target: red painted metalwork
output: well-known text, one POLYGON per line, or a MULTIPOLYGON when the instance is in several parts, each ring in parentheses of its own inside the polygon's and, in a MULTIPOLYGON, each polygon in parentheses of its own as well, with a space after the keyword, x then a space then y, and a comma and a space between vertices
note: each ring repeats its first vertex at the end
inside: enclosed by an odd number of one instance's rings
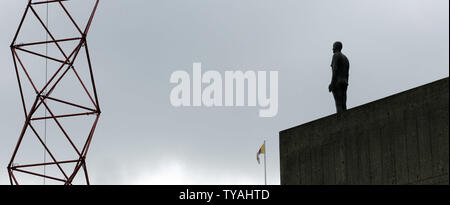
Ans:
POLYGON ((99 0, 92 0, 95 4, 83 31, 63 4, 67 0, 33 1, 29 0, 21 21, 10 46, 20 93, 22 103, 25 116, 25 121, 18 140, 7 168, 11 185, 18 185, 19 181, 16 172, 32 175, 61 182, 66 185, 71 185, 80 168, 82 168, 85 176, 86 184, 90 184, 86 166, 86 157, 101 112, 99 105, 92 69, 86 38, 98 5, 99 0), (41 136, 32 124, 33 121, 41 120, 52 119, 63 134, 62 136, 72 145, 68 149, 73 149, 76 153, 76 159, 64 160, 59 161, 52 151, 43 140, 41 136), (36 11, 35 6, 44 5, 46 4, 56 4, 63 9, 64 13, 78 32, 77 37, 70 37, 59 39, 55 38, 36 11), (52 92, 69 70, 73 71, 82 86, 94 108, 55 98, 51 96, 52 92), (42 87, 37 87, 35 83, 29 74, 30 68, 25 66, 18 54, 18 51, 23 52, 57 62, 62 64, 51 76, 47 83, 42 87), (22 164, 18 165, 14 163, 18 150, 27 131, 33 133, 52 160, 51 162, 22 164), (83 115, 95 115, 95 119, 88 135, 82 148, 75 145, 72 136, 70 136, 58 119, 63 118, 77 117, 83 115), (20 32, 26 16, 35 16, 38 24, 42 26, 51 40, 25 43, 15 43, 20 32), (75 67, 78 54, 83 48, 85 51, 87 63, 89 69, 90 81, 92 87, 93 93, 89 92, 75 67), (65 59, 58 59, 49 55, 45 55, 26 49, 27 46, 38 45, 54 44, 65 59), (55 115, 48 103, 49 100, 85 110, 85 112, 60 115, 55 115), (25 168, 56 165, 61 173, 64 177, 60 178, 39 173, 33 171, 25 170, 25 168), (35 93, 35 98, 32 106, 27 109, 21 78, 25 77, 31 85, 35 93), (64 50, 60 45, 61 42, 67 42, 69 41, 75 42, 77 46, 72 50, 64 50), (37 115, 36 110, 43 105, 50 116, 43 117, 37 115), (73 171, 69 172, 66 171, 60 166, 69 163, 75 164, 73 171), (21 69, 26 76, 20 76, 19 71, 21 69))

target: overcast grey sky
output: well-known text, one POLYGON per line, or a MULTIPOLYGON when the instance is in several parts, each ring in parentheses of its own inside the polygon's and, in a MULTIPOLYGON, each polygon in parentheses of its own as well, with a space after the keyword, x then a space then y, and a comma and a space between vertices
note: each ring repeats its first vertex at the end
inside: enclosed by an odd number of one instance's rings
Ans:
MULTIPOLYGON (((332 42, 339 40, 345 45, 343 51, 351 62, 348 96, 348 104, 350 108, 449 76, 449 0, 301 0, 220 0, 215 1, 201 0, 133 0, 127 1, 107 0, 101 1, 88 38, 102 114, 88 156, 88 167, 92 184, 264 184, 263 166, 256 163, 256 153, 263 142, 267 141, 268 184, 279 184, 278 131, 335 113, 334 101, 327 89, 331 77, 330 66, 332 42), (279 114, 272 118, 258 118, 258 108, 237 107, 205 108, 175 108, 170 104, 169 95, 174 85, 169 83, 170 74, 178 69, 192 73, 192 62, 202 62, 202 70, 243 70, 279 70, 279 114)), ((24 121, 9 45, 25 8, 27 0, 0 0, 0 184, 9 184, 6 168, 24 121)), ((32 34, 31 38, 45 40, 45 32, 30 24, 25 30, 32 34)), ((68 7, 81 16, 87 9, 67 3, 68 7)), ((59 22, 50 14, 50 25, 56 28, 59 22)), ((41 179, 27 179, 24 183, 42 183, 41 179)), ((30 147, 30 152, 43 153, 41 146, 37 149, 30 147)), ((49 133, 48 142, 61 137, 49 133)), ((43 160, 43 154, 37 154, 32 160, 43 160)), ((43 65, 45 61, 37 61, 34 66, 43 65)))

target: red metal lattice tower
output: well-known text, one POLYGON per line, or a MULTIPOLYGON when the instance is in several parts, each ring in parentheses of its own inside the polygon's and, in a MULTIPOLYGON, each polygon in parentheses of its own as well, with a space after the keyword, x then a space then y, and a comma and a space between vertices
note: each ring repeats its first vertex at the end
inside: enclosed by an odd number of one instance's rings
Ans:
POLYGON ((29 0, 22 18, 10 47, 14 63, 16 75, 19 87, 21 99, 25 116, 25 121, 18 140, 7 168, 11 185, 18 185, 19 181, 17 173, 22 173, 19 175, 31 175, 57 181, 69 186, 82 168, 85 180, 89 185, 89 179, 86 164, 86 156, 101 112, 99 105, 86 38, 99 2, 99 0, 90 0, 94 6, 90 12, 88 20, 84 29, 81 29, 65 5, 65 0, 35 1, 29 0), (39 14, 36 7, 51 4, 60 8, 62 12, 71 22, 68 26, 75 27, 76 31, 76 36, 57 38, 52 33, 39 14), (36 121, 48 120, 47 119, 55 123, 57 131, 61 133, 58 137, 64 138, 71 145, 66 148, 66 152, 74 152, 74 158, 61 160, 43 140, 42 135, 33 124, 36 121), (74 73, 82 88, 89 98, 90 105, 81 105, 69 100, 60 99, 52 95, 53 90, 65 82, 60 81, 66 77, 68 72, 74 73), (46 153, 50 157, 51 161, 47 162, 29 163, 28 162, 20 164, 15 163, 18 151, 21 147, 26 132, 37 138, 39 146, 42 146, 35 149, 44 149, 46 153), (41 87, 37 85, 29 71, 33 69, 33 66, 25 65, 20 53, 36 56, 57 63, 58 65, 54 72, 50 73, 48 81, 41 87), (31 18, 35 20, 34 25, 42 26, 49 38, 47 41, 38 41, 22 43, 17 43, 16 41, 26 18, 31 18), (83 116, 88 115, 96 117, 91 127, 89 123, 89 133, 85 136, 72 136, 66 131, 65 126, 59 121, 63 119, 83 116), (38 45, 49 45, 56 46, 60 58, 50 55, 40 53, 27 48, 38 45), (82 57, 87 63, 88 70, 86 75, 89 76, 88 80, 81 78, 77 69, 77 57, 81 50, 86 55, 82 57), (62 104, 84 111, 74 113, 62 114, 55 113, 50 102, 62 104), (37 167, 44 167, 47 166, 56 166, 58 171, 58 176, 51 176, 53 175, 28 170, 37 167), (35 95, 31 96, 32 101, 28 102, 27 101, 23 87, 25 82, 30 84, 35 95), (67 49, 60 45, 64 42, 71 42, 76 45, 74 49, 67 49), (40 108, 46 110, 49 116, 40 116, 36 111, 40 108), (74 137, 83 142, 77 146, 73 141, 74 137), (71 163, 71 168, 68 170, 62 167, 71 163), (90 86, 88 90, 86 84, 90 86))

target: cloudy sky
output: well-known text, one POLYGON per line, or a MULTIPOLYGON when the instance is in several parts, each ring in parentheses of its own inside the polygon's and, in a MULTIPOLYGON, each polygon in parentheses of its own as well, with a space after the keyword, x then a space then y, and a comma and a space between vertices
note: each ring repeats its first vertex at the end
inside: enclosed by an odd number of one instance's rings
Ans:
MULTIPOLYGON (((343 51, 350 60, 350 83, 348 93, 348 107, 354 107, 449 76, 449 4, 449 0, 301 0, 222 0, 218 1, 198 0, 132 0, 128 1, 109 0, 101 1, 88 38, 102 114, 88 156, 89 175, 93 184, 264 184, 263 166, 256 163, 256 153, 263 142, 267 141, 267 171, 269 184, 279 184, 279 163, 278 132, 334 113, 334 101, 327 89, 331 77, 330 66, 332 42, 339 40, 345 45, 343 51), (174 85, 168 81, 173 71, 182 70, 192 73, 192 62, 201 62, 203 71, 248 70, 279 71, 279 108, 277 117, 260 118, 256 107, 176 108, 170 104, 169 95, 174 85)), ((26 5, 27 0, 0 0, 0 184, 9 184, 6 168, 24 121, 18 88, 9 46, 26 5)), ((23 151, 22 160, 36 162, 45 160, 42 147, 29 146, 23 151)), ((86 4, 66 3, 67 7, 75 13, 80 21, 85 20, 92 1, 85 0, 86 4)), ((45 40, 45 31, 36 24, 31 23, 23 30, 30 35, 22 39, 45 40)), ((57 17, 57 10, 50 8, 49 27, 67 32, 70 27, 57 17)), ((33 72, 44 74, 45 60, 32 61, 33 72)), ((61 135, 49 129, 47 141, 58 145, 61 135)), ((21 181, 26 184, 42 184, 44 180, 24 176, 21 181)))

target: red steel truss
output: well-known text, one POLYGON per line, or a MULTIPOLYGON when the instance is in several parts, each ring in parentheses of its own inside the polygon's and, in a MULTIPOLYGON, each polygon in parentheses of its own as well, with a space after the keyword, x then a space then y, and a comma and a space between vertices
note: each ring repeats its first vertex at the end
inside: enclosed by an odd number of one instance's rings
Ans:
POLYGON ((35 1, 29 0, 23 16, 10 46, 20 93, 22 103, 25 116, 25 121, 18 140, 7 168, 11 185, 18 185, 19 183, 17 172, 27 175, 31 175, 61 182, 62 184, 71 185, 76 175, 82 168, 86 184, 90 184, 86 164, 86 156, 101 112, 99 105, 86 38, 99 2, 99 0, 91 0, 94 6, 84 29, 81 29, 67 9, 63 2, 69 0, 63 0, 35 1), (77 30, 77 36, 56 39, 48 27, 43 21, 36 10, 36 7, 42 4, 57 4, 57 6, 62 8, 65 14, 69 18, 71 23, 77 30), (61 137, 65 138, 71 146, 67 148, 67 152, 76 152, 76 158, 67 160, 57 160, 58 156, 55 156, 43 140, 42 136, 32 124, 35 121, 47 119, 56 123, 57 127, 62 133, 61 137), (73 71, 78 79, 91 102, 93 107, 89 106, 83 106, 70 101, 62 100, 52 96, 53 89, 58 86, 69 70, 73 71), (50 73, 48 81, 43 87, 38 87, 29 74, 30 69, 34 69, 25 66, 21 58, 18 54, 18 51, 41 57, 48 60, 60 63, 59 67, 54 73, 50 73), (35 136, 42 146, 37 149, 44 149, 50 158, 50 162, 22 164, 19 165, 14 162, 23 139, 26 132, 30 132, 35 136), (83 136, 84 146, 78 147, 73 143, 74 136, 69 136, 69 134, 59 120, 63 118, 82 116, 83 115, 91 115, 95 116, 92 126, 88 135, 85 141, 83 136), (35 19, 37 24, 43 27, 50 38, 46 41, 22 43, 17 44, 16 41, 26 17, 35 19), (76 60, 80 50, 85 50, 90 79, 87 81, 92 85, 91 93, 86 87, 75 66, 76 60), (61 59, 29 50, 27 47, 33 45, 54 45, 65 59, 61 59), (49 101, 60 103, 80 109, 85 111, 79 113, 74 113, 61 115, 57 115, 53 112, 49 101), (57 166, 59 171, 58 176, 65 176, 63 177, 58 177, 27 170, 27 168, 35 168, 40 166, 57 166), (24 97, 23 84, 29 82, 35 94, 34 101, 30 107, 26 107, 26 101, 24 97), (60 43, 69 41, 75 42, 77 46, 72 50, 64 50, 60 43), (50 116, 38 117, 36 110, 43 105, 50 116), (66 165, 73 162, 74 168, 69 171, 63 169, 61 165, 66 165), (24 74, 20 75, 19 70, 24 74))

